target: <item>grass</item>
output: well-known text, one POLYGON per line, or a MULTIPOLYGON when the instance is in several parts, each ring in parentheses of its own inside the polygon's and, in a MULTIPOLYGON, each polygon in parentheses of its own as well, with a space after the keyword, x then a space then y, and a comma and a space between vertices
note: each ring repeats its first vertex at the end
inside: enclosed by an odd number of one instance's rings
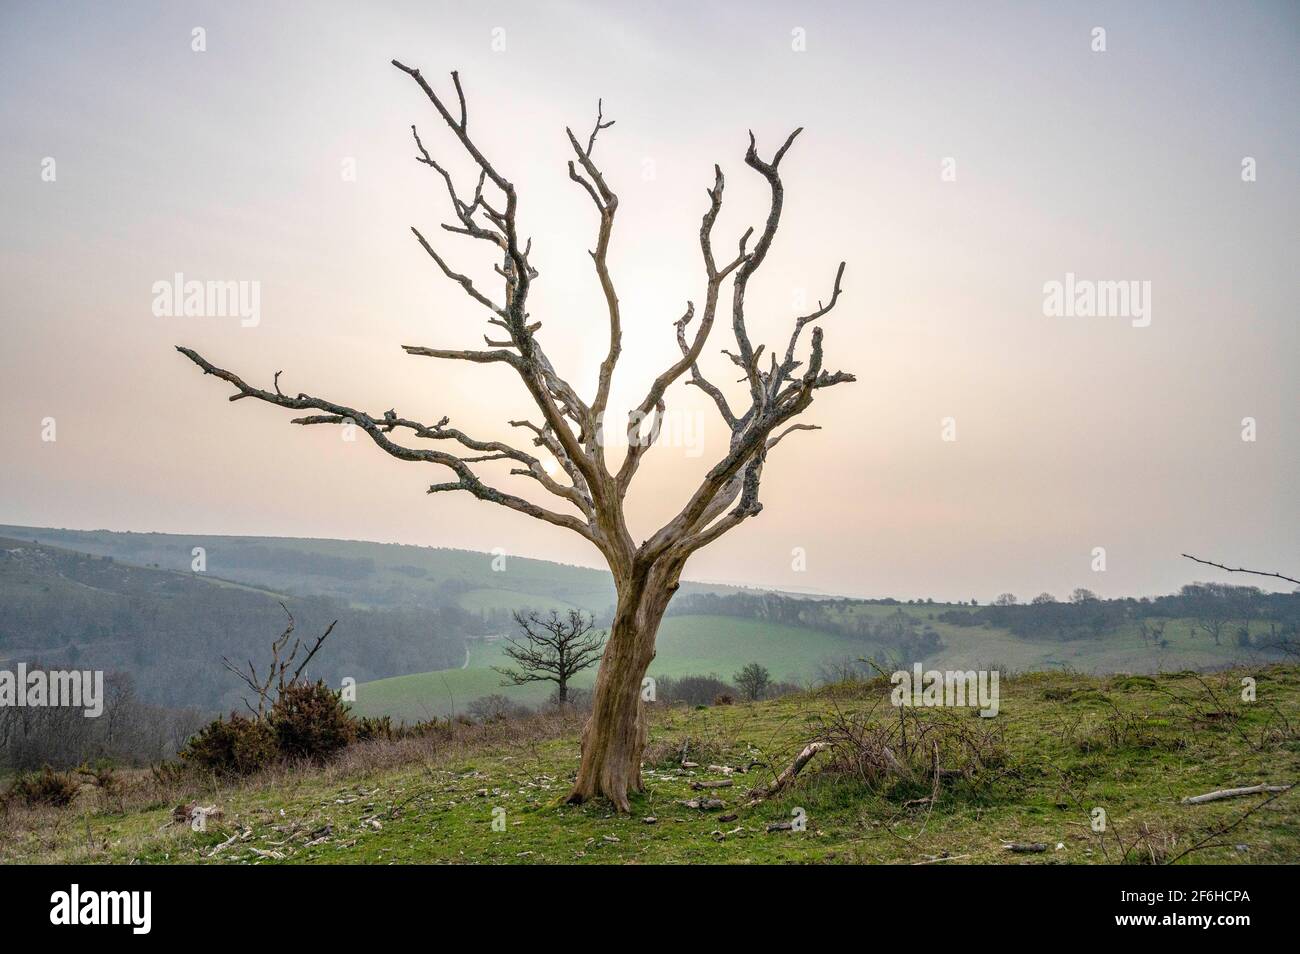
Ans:
MULTIPOLYGON (((656 657, 650 671, 654 676, 715 675, 726 680, 752 660, 767 666, 775 678, 800 683, 811 681, 821 660, 844 655, 853 658, 877 648, 870 644, 808 629, 730 617, 685 615, 667 617, 658 632, 656 657)), ((358 686, 356 712, 366 715, 386 715, 409 722, 465 711, 468 704, 479 697, 498 693, 520 703, 534 707, 545 702, 555 687, 548 683, 501 687, 502 677, 490 667, 510 665, 498 641, 471 641, 467 668, 414 674, 373 681, 358 686)), ((576 678, 574 686, 586 688, 594 682, 594 669, 576 678)))
MULTIPOLYGON (((1036 671, 1058 669, 1084 672, 1145 672, 1213 669, 1244 661, 1244 651, 1226 643, 1218 647, 1187 620, 1168 620, 1165 631, 1167 649, 1144 648, 1133 624, 1093 639, 1033 641, 990 627, 957 627, 929 619, 947 607, 935 605, 900 608, 937 629, 946 648, 920 661, 930 668, 997 668, 1008 671, 1036 671)), ((724 616, 684 615, 666 617, 657 636, 657 655, 650 671, 653 676, 715 675, 727 681, 749 661, 766 665, 774 679, 806 685, 816 681, 820 664, 830 659, 883 655, 879 645, 806 628, 724 616)), ((385 715, 410 722, 461 712, 476 698, 498 693, 527 706, 545 703, 553 688, 550 684, 501 687, 501 677, 490 668, 509 665, 496 641, 472 641, 466 668, 404 675, 359 685, 356 711, 368 715, 385 715)), ((895 606, 855 606, 854 613, 882 616, 898 611, 895 606)), ((574 682, 585 688, 593 682, 590 672, 574 682)))
POLYGON ((1185 806, 1181 798, 1235 785, 1300 781, 1300 670, 1275 666, 1251 672, 1092 677, 1056 671, 1002 680, 1000 715, 991 721, 953 710, 911 710, 918 727, 936 719, 996 738, 1000 757, 970 777, 944 781, 933 804, 916 801, 933 791, 930 781, 877 780, 829 769, 832 754, 821 754, 784 794, 749 808, 744 791, 771 778, 804 743, 846 715, 878 727, 900 718, 883 683, 846 685, 757 704, 653 711, 643 793, 634 796, 632 816, 617 816, 605 804, 561 805, 578 761, 578 720, 553 714, 512 724, 459 728, 455 740, 357 745, 331 768, 285 768, 237 786, 157 792, 144 783, 119 806, 103 806, 88 792, 70 810, 12 808, 0 826, 0 858, 9 861, 149 863, 965 863, 1098 863, 1167 861, 1205 841, 1182 861, 1226 864, 1300 861, 1300 788, 1247 815, 1263 796, 1185 806), (737 767, 733 787, 715 790, 727 806, 714 812, 685 807, 692 781, 725 778, 711 765, 737 767), (168 822, 177 799, 216 804, 223 812, 201 833, 168 822), (1008 841, 1045 843, 1045 854, 1015 855, 1003 847, 1008 841), (806 831, 767 831, 799 812, 807 819, 806 831), (1240 679, 1256 678, 1258 702, 1240 700, 1240 679), (1105 809, 1108 827, 1099 834, 1091 825, 1095 808, 1105 809), (694 768, 679 764, 684 745, 694 768))

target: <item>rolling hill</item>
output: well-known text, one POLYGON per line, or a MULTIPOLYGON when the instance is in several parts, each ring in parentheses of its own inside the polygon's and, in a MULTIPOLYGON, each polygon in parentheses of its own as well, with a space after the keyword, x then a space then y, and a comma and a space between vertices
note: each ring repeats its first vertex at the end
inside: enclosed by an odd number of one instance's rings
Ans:
POLYGON ((108 557, 0 537, 0 666, 19 661, 54 668, 97 669, 131 674, 142 697, 152 703, 205 710, 242 708, 239 682, 223 668, 222 657, 268 665, 270 642, 284 630, 287 620, 282 603, 294 614, 297 635, 312 639, 337 619, 336 633, 312 665, 311 673, 335 684, 345 675, 362 681, 414 670, 444 667, 464 657, 464 636, 479 629, 478 619, 459 609, 359 608, 327 596, 292 596, 194 572, 132 566, 108 557))
MULTIPOLYGON (((196 546, 203 548, 207 576, 298 596, 324 595, 342 596, 357 607, 422 607, 454 604, 474 613, 501 612, 527 607, 581 608, 598 614, 613 605, 614 593, 611 576, 603 570, 507 555, 500 561, 493 554, 454 549, 331 539, 92 531, 0 525, 0 536, 59 547, 143 567, 190 572, 196 546)), ((699 583, 683 583, 682 592, 732 592, 741 588, 699 583)))
MULTIPOLYGON (((725 680, 750 661, 764 664, 778 680, 802 683, 815 679, 821 661, 846 656, 854 658, 866 651, 878 651, 879 647, 806 628, 741 619, 697 615, 669 616, 660 628, 655 661, 650 668, 653 676, 715 675, 725 680)), ((511 664, 501 651, 501 641, 471 639, 466 665, 462 668, 401 676, 359 685, 355 710, 362 715, 387 715, 410 722, 465 711, 467 704, 482 696, 498 693, 520 704, 535 706, 546 701, 554 687, 548 683, 501 687, 502 677, 490 667, 511 664)), ((588 689, 594 680, 594 668, 575 679, 574 686, 588 689)))
MULTIPOLYGON (((0 659, 66 661, 131 672, 150 701, 215 709, 239 704, 239 684, 221 666, 222 655, 260 660, 283 625, 282 599, 294 610, 304 634, 319 632, 334 617, 343 620, 314 672, 336 686, 344 676, 358 680, 357 711, 409 721, 461 712, 482 695, 499 694, 527 706, 545 702, 550 684, 501 687, 501 636, 513 631, 510 610, 578 607, 603 618, 614 599, 610 577, 600 570, 507 556, 504 570, 494 570, 491 553, 337 540, 111 532, 0 526, 8 559, 0 562, 0 659), (203 547, 204 571, 193 572, 194 548, 203 547)), ((750 661, 765 665, 776 680, 806 685, 874 660, 884 665, 921 663, 931 668, 996 668, 1003 671, 1070 670, 1088 673, 1199 670, 1279 658, 1266 639, 1275 625, 1296 629, 1300 597, 1277 593, 1232 624, 1237 637, 1246 629, 1251 638, 1213 641, 1189 618, 1151 601, 1101 601, 1095 624, 1017 631, 1016 615, 1039 613, 1029 606, 1000 609, 930 603, 810 599, 741 588, 692 583, 683 585, 661 630, 652 676, 715 675, 725 681, 750 661), (1158 642, 1141 634, 1146 620, 1158 617, 1162 635, 1158 642)), ((1089 613, 1057 604, 1068 617, 1089 613)), ((593 672, 575 684, 589 686, 593 672)))
MULTIPOLYGON (((943 604, 893 607, 861 604, 850 612, 880 619, 899 612, 923 620, 938 633, 944 647, 918 659, 902 659, 890 647, 878 641, 849 638, 807 627, 723 616, 689 614, 668 616, 661 627, 651 676, 714 675, 728 682, 745 664, 756 661, 767 668, 775 680, 810 686, 869 657, 888 667, 918 662, 935 669, 997 669, 1003 672, 1064 671, 1087 673, 1129 672, 1138 673, 1216 670, 1235 664, 1276 661, 1278 654, 1229 645, 1216 645, 1188 619, 1172 619, 1164 625, 1164 647, 1144 646, 1134 623, 1096 637, 1066 640, 1029 640, 994 626, 961 627, 929 619, 954 608, 943 604)), ((546 701, 554 687, 548 683, 502 687, 502 677, 490 667, 509 665, 498 641, 471 639, 465 663, 459 668, 393 677, 358 686, 355 710, 364 715, 384 715, 411 722, 465 711, 470 701, 496 693, 522 705, 536 706, 546 701)), ((587 689, 594 681, 594 669, 575 679, 574 686, 587 689)))

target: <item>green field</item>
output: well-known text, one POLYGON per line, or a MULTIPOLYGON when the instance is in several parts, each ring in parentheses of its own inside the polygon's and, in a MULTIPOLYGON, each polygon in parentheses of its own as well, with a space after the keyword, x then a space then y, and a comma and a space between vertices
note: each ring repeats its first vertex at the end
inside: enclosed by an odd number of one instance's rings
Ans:
MULTIPOLYGON (((1167 649, 1146 649, 1132 626, 1094 639, 1041 642, 1027 640, 1000 629, 931 623, 946 645, 942 651, 920 660, 896 661, 908 665, 917 661, 936 668, 996 668, 1010 673, 1059 669, 1082 672, 1148 672, 1217 669, 1250 657, 1231 645, 1216 646, 1186 620, 1173 620, 1166 626, 1167 649)), ((727 681, 749 661, 766 665, 775 680, 807 685, 815 683, 826 661, 867 657, 886 661, 888 654, 878 645, 805 628, 723 616, 684 615, 666 617, 660 631, 651 676, 715 675, 727 681)), ((489 667, 509 665, 497 642, 473 641, 466 668, 406 675, 359 685, 355 711, 365 715, 386 715, 409 722, 465 711, 471 701, 494 693, 525 705, 536 706, 546 701, 554 688, 550 683, 502 687, 502 677, 489 667)), ((859 604, 852 611, 884 616, 899 610, 926 619, 952 607, 936 604, 898 607, 859 604)), ((589 687, 595 677, 592 670, 575 680, 574 686, 589 687)))
MULTIPOLYGON (((197 778, 160 791, 143 772, 120 803, 86 789, 69 809, 15 807, 0 830, 0 859, 11 862, 140 863, 740 863, 1063 864, 1195 862, 1223 864, 1300 863, 1300 790, 1186 805, 1181 799, 1237 785, 1288 785, 1300 779, 1300 670, 1276 666, 1211 675, 1171 674, 1155 678, 1042 673, 1004 680, 998 717, 986 720, 956 710, 910 710, 912 739, 981 739, 978 759, 937 785, 927 771, 929 748, 915 756, 918 770, 881 776, 836 768, 832 755, 819 755, 788 789, 772 799, 750 805, 747 791, 770 781, 811 738, 836 738, 833 727, 847 717, 874 731, 893 731, 900 721, 883 680, 757 703, 700 709, 652 707, 644 792, 632 796, 632 815, 616 816, 604 802, 563 806, 578 761, 580 714, 455 728, 426 739, 355 746, 334 766, 280 768, 232 785, 197 778), (202 832, 171 821, 174 805, 197 799, 222 811, 202 832), (722 805, 704 809, 687 805, 694 781, 730 781, 731 787, 710 789, 722 805), (1246 674, 1258 681, 1258 701, 1240 699, 1240 681, 1246 674), (769 826, 802 815, 807 830, 771 830, 769 826), (1008 851, 1011 842, 1042 844, 1037 854, 1008 851), (1092 826, 1096 808, 1106 811, 1104 831, 1092 826)), ((969 749, 954 748, 941 757, 951 762, 969 749)))
MULTIPOLYGON (((736 618, 708 616, 675 616, 666 618, 659 632, 657 656, 649 671, 653 676, 714 675, 726 680, 747 663, 756 660, 767 667, 775 679, 803 683, 815 678, 818 663, 828 657, 857 656, 876 647, 817 631, 736 618)), ((550 683, 501 687, 502 677, 489 667, 509 665, 497 642, 475 641, 471 643, 468 668, 402 676, 361 684, 354 709, 362 715, 387 715, 410 722, 463 710, 471 701, 496 692, 525 705, 537 706, 546 700, 554 688, 550 683)), ((594 668, 575 680, 574 686, 589 687, 594 680, 594 668)))
MULTIPOLYGON (((880 617, 899 611, 925 621, 937 631, 945 644, 944 650, 920 661, 944 668, 996 668, 1018 672, 1064 669, 1087 673, 1102 672, 1154 672, 1221 668, 1251 657, 1250 653, 1226 642, 1216 646, 1209 637, 1197 631, 1192 620, 1178 619, 1168 621, 1163 634, 1169 646, 1159 649, 1143 646, 1135 621, 1093 638, 1069 640, 1035 640, 1019 637, 1006 630, 986 626, 960 627, 932 619, 955 606, 940 604, 890 606, 855 604, 850 612, 880 617)), ((1252 634, 1266 633, 1267 625, 1257 620, 1251 626, 1252 634)))

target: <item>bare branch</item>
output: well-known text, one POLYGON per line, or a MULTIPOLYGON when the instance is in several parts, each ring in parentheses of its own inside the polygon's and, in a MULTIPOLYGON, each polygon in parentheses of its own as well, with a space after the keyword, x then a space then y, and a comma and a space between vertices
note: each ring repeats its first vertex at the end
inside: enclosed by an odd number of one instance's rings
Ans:
MULTIPOLYGON (((571 462, 589 486, 590 492, 607 506, 613 506, 603 480, 604 468, 581 444, 594 440, 599 415, 584 403, 567 383, 559 377, 532 334, 537 325, 529 325, 526 304, 531 279, 537 275, 528 260, 529 244, 521 247, 517 227, 517 195, 513 185, 491 164, 467 133, 467 106, 458 74, 452 74, 460 107, 460 119, 456 119, 420 72, 394 60, 393 65, 413 78, 481 171, 473 202, 467 203, 458 197, 448 175, 444 176, 461 224, 448 230, 486 239, 493 235, 474 222, 473 216, 480 208, 498 231, 495 240, 503 247, 504 261, 498 270, 505 280, 505 303, 495 303, 476 288, 468 277, 452 269, 416 229, 412 229, 425 250, 448 278, 459 283, 469 296, 492 311, 501 325, 509 330, 512 343, 519 350, 518 360, 511 361, 571 462), (493 207, 483 195, 484 181, 492 182, 505 196, 504 208, 493 207), (579 433, 575 436, 564 422, 566 418, 576 423, 579 433)), ((606 235, 595 256, 602 257, 615 200, 606 199, 602 213, 602 231, 606 235)), ((504 358, 484 358, 481 353, 462 353, 453 355, 466 360, 509 360, 504 358)), ((579 160, 585 169, 595 170, 588 154, 579 149, 579 160)), ((422 162, 440 169, 418 141, 422 162)), ((452 358, 452 353, 426 350, 411 353, 452 358)), ((601 279, 608 295, 613 292, 607 273, 601 279)), ((598 119, 591 143, 599 129, 611 125, 598 119)), ((597 171, 594 175, 604 196, 606 188, 597 171)))
POLYGON ((454 360, 462 360, 479 363, 503 362, 519 368, 519 356, 507 351, 478 351, 435 349, 417 346, 403 345, 402 349, 408 354, 412 355, 454 360))
POLYGON ((757 373, 754 351, 749 338, 745 322, 745 295, 749 280, 765 259, 778 227, 783 204, 784 193, 778 170, 779 163, 795 139, 802 131, 801 126, 791 133, 769 164, 759 157, 754 136, 750 131, 750 142, 745 158, 746 164, 758 171, 768 182, 771 194, 768 218, 752 252, 740 266, 733 284, 733 329, 739 350, 740 363, 746 370, 754 403, 758 405, 762 401, 761 386, 757 373))
POLYGON ((295 618, 282 601, 280 605, 288 619, 285 630, 271 644, 271 660, 265 677, 259 675, 253 662, 249 659, 246 673, 226 657, 222 657, 224 667, 239 678, 257 696, 258 704, 255 709, 247 697, 244 700, 246 707, 260 719, 287 686, 297 682, 308 664, 332 632, 338 621, 333 621, 316 641, 302 662, 286 680, 286 674, 297 655, 300 645, 296 638, 287 655, 283 655, 289 640, 296 628, 295 618))
POLYGON ((465 292, 473 299, 497 315, 508 319, 508 314, 506 310, 492 301, 486 296, 477 290, 470 278, 451 269, 446 262, 429 243, 417 228, 411 227, 412 232, 426 252, 430 256, 449 279, 461 285, 465 292))
POLYGON ((388 434, 397 427, 408 427, 424 438, 437 434, 437 429, 416 422, 398 418, 390 412, 377 418, 356 409, 300 393, 295 397, 262 390, 249 385, 236 375, 212 364, 192 349, 178 346, 178 351, 209 373, 237 387, 237 393, 231 396, 232 401, 248 397, 295 410, 316 409, 327 413, 296 419, 301 424, 339 424, 352 423, 364 430, 379 447, 398 459, 438 464, 447 467, 456 473, 459 479, 452 485, 438 485, 438 489, 463 489, 477 497, 574 531, 593 541, 595 537, 591 526, 577 518, 547 510, 528 501, 484 484, 462 458, 441 451, 407 447, 391 440, 388 434))
POLYGON ((602 174, 591 158, 597 136, 600 131, 613 125, 615 121, 603 122, 602 103, 598 102, 598 114, 585 151, 570 128, 566 128, 566 133, 579 163, 589 179, 584 179, 577 171, 572 160, 568 165, 570 178, 579 183, 588 193, 600 213, 600 222, 595 249, 590 252, 606 302, 610 328, 610 342, 607 355, 600 367, 597 393, 591 407, 592 413, 599 419, 606 409, 614 369, 621 351, 621 322, 619 301, 608 268, 608 251, 614 218, 618 204, 618 197, 608 186, 602 174))
POLYGON ((1243 573, 1276 578, 1288 582, 1300 585, 1300 580, 1270 571, 1259 571, 1242 568, 1234 568, 1218 563, 1203 559, 1184 553, 1182 556, 1190 560, 1224 570, 1228 572, 1243 573))

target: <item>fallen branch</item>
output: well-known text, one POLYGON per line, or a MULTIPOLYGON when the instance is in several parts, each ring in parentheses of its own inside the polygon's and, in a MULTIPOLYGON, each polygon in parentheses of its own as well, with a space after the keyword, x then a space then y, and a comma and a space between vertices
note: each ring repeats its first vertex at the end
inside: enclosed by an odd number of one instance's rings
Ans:
POLYGON ((1207 836, 1183 851, 1166 861, 1165 864, 1172 865, 1181 859, 1197 851, 1213 846, 1214 839, 1226 835, 1241 825, 1254 814, 1284 795, 1293 786, 1274 787, 1280 789, 1254 805, 1230 824, 1219 826, 1207 836))
POLYGON ((217 845, 210 851, 206 857, 213 858, 236 841, 239 836, 239 832, 234 832, 229 838, 217 845))
POLYGON ((1049 846, 1044 843, 1013 843, 1004 843, 1003 848, 1014 853, 1043 853, 1047 851, 1049 846))
POLYGON ((820 752, 830 748, 830 742, 819 741, 808 744, 787 768, 781 772, 771 784, 762 789, 755 789, 750 792, 751 805, 774 796, 786 788, 813 757, 820 752))
POLYGON ((703 798, 699 799, 682 800, 678 802, 685 807, 693 809, 706 810, 714 810, 725 807, 725 803, 719 799, 711 798, 703 798))
POLYGON ((905 779, 912 780, 914 775, 910 768, 898 759, 892 750, 887 746, 881 746, 881 753, 890 770, 899 776, 905 779))
POLYGON ((691 781, 690 786, 693 790, 697 791, 705 789, 713 789, 731 787, 735 783, 730 779, 706 781, 691 781))
POLYGON ((969 854, 963 854, 959 855, 948 855, 925 859, 925 860, 913 862, 912 865, 925 865, 967 859, 971 857, 969 854))
POLYGON ((1191 797, 1185 797, 1180 801, 1184 804, 1200 804, 1235 797, 1257 794, 1284 792, 1290 789, 1292 785, 1269 785, 1261 784, 1253 786, 1233 788, 1213 791, 1202 795, 1191 797))

